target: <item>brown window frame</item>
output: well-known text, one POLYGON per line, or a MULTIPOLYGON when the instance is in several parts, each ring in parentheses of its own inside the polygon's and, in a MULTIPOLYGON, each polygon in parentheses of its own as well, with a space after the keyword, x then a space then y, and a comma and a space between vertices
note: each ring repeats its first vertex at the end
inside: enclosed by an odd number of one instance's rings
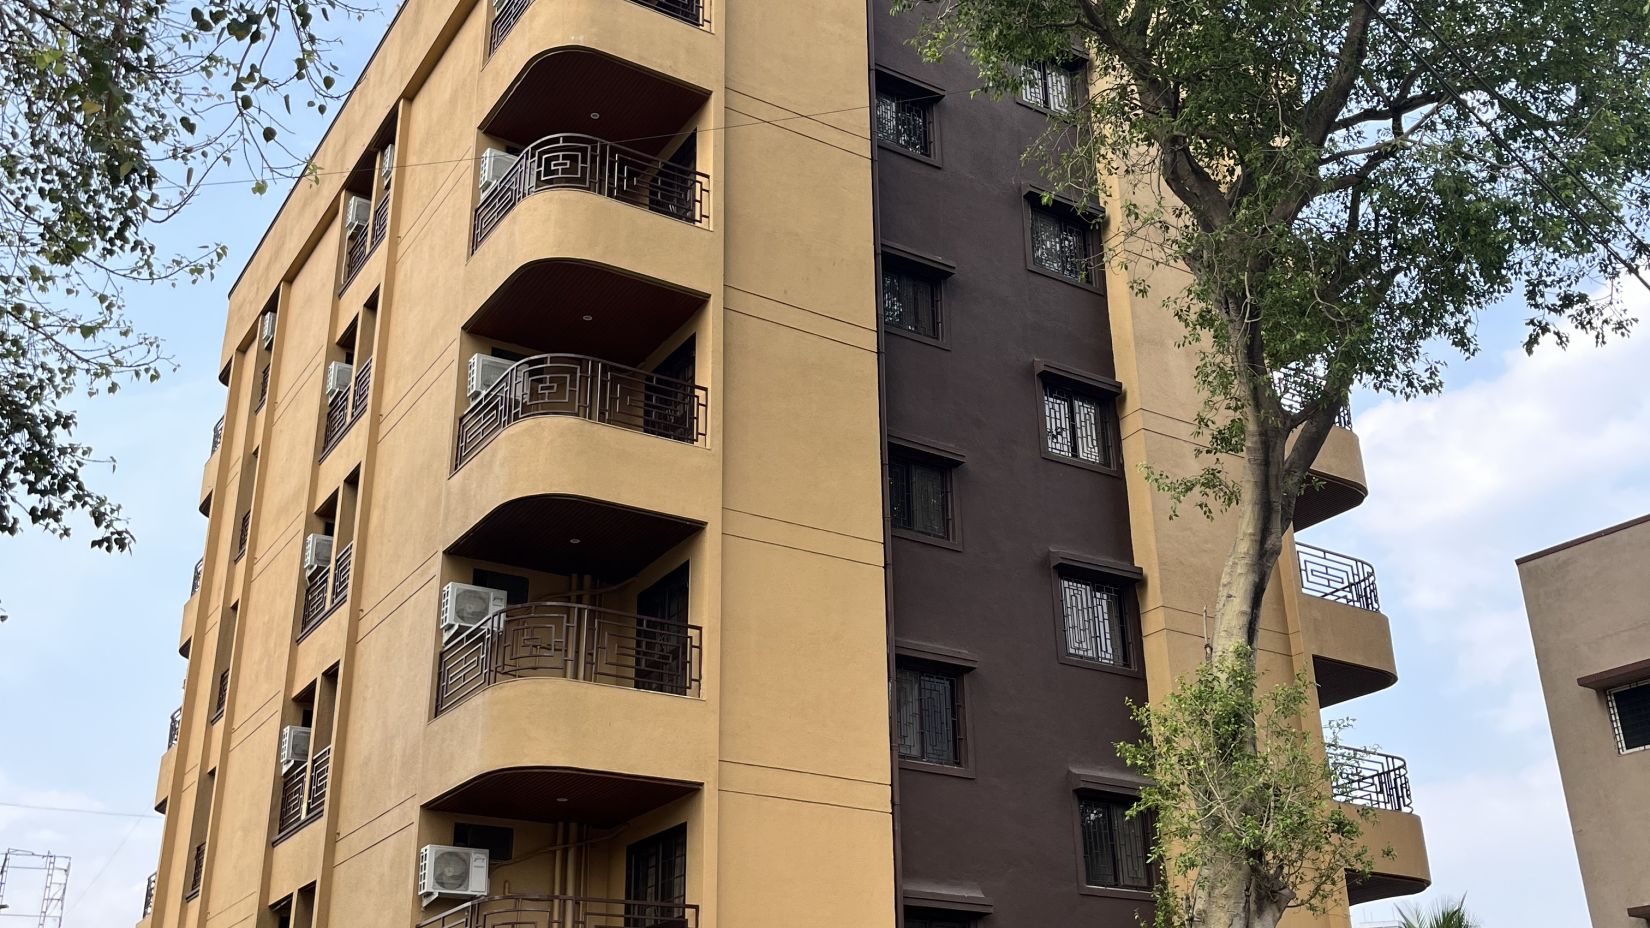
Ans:
MULTIPOLYGON (((970 714, 967 710, 968 697, 966 680, 973 667, 926 655, 916 656, 897 652, 892 704, 893 737, 895 752, 902 769, 918 770, 968 778, 974 777, 970 714), (951 745, 950 760, 936 760, 926 755, 916 756, 905 753, 901 730, 904 716, 901 699, 904 678, 909 674, 946 679, 950 685, 951 705, 950 713, 951 745)), ((923 715, 920 703, 916 712, 920 735, 923 715)))
POLYGON ((1650 677, 1612 688, 1606 692, 1606 700, 1618 753, 1623 756, 1650 750, 1650 731, 1644 732, 1646 741, 1629 746, 1627 740, 1628 732, 1624 726, 1618 701, 1619 693, 1634 691, 1635 698, 1650 697, 1650 677))
MULTIPOLYGON (((1114 885, 1093 882, 1090 861, 1089 831, 1085 826, 1086 807, 1092 804, 1102 805, 1122 817, 1128 808, 1138 802, 1138 794, 1133 791, 1106 789, 1081 789, 1074 794, 1074 801, 1077 860, 1076 865, 1079 889, 1083 894, 1133 899, 1151 899, 1158 877, 1157 869, 1149 858, 1153 842, 1153 824, 1147 816, 1136 816, 1122 821, 1138 823, 1143 857, 1140 862, 1144 872, 1144 885, 1114 885)), ((1119 846, 1113 842, 1112 855, 1114 862, 1121 857, 1119 846)))
POLYGON ((1078 554, 1060 548, 1050 551, 1050 576, 1051 608, 1057 661, 1066 665, 1137 678, 1144 678, 1143 643, 1136 588, 1144 573, 1134 565, 1078 554), (1065 582, 1068 578, 1074 581, 1109 586, 1117 591, 1120 608, 1117 625, 1125 659, 1123 663, 1107 662, 1072 653, 1068 645, 1065 605, 1065 582))
POLYGON ((936 446, 890 436, 885 482, 890 533, 895 536, 960 551, 962 545, 956 476, 964 458, 958 453, 936 446), (937 471, 941 476, 941 502, 946 533, 941 535, 902 525, 895 519, 894 490, 897 467, 909 468, 915 466, 937 471))
POLYGON ((890 151, 934 167, 942 167, 941 155, 942 151, 939 106, 946 96, 944 89, 886 68, 878 67, 875 74, 871 120, 872 139, 879 149, 890 151), (926 150, 912 149, 894 139, 886 138, 881 134, 880 103, 884 96, 901 103, 920 105, 925 121, 926 150))
POLYGON ((1122 476, 1122 453, 1119 417, 1116 406, 1123 387, 1114 380, 1038 360, 1033 367, 1039 381, 1037 395, 1041 429, 1042 454, 1045 459, 1114 476, 1122 476), (1104 461, 1093 461, 1060 451, 1053 446, 1049 425, 1049 393, 1051 389, 1063 390, 1070 394, 1073 411, 1078 397, 1092 401, 1097 408, 1100 439, 1104 461))

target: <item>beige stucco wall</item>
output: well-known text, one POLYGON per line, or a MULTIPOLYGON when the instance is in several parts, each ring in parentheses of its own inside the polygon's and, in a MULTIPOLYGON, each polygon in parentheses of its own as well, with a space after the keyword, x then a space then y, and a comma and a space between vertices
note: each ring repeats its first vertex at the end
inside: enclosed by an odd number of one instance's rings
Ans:
MULTIPOLYGON (((892 926, 894 915, 875 316, 864 3, 832 0, 792 8, 759 0, 717 0, 710 29, 697 29, 625 0, 535 0, 493 57, 485 56, 488 8, 471 0, 409 0, 316 155, 320 180, 297 185, 230 295, 223 358, 230 372, 224 446, 209 459, 201 493, 214 495, 202 590, 188 602, 180 639, 192 647, 180 745, 166 753, 156 797, 169 803, 153 926, 270 926, 267 905, 315 882, 317 926, 411 925, 422 914, 412 886, 418 846, 450 838, 453 815, 420 811, 435 796, 485 769, 544 764, 693 781, 705 786, 585 849, 583 894, 620 895, 626 843, 682 821, 689 825, 689 895, 706 927, 767 924, 779 910, 796 926, 892 926), (691 622, 704 628, 704 679, 696 698, 644 693, 553 678, 498 684, 432 721, 438 588, 473 565, 440 552, 500 503, 540 493, 576 494, 704 523, 704 527, 618 595, 627 596, 685 557, 692 564, 691 622), (710 296, 684 328, 697 341, 697 382, 709 390, 707 439, 693 446, 576 419, 532 419, 510 427, 456 474, 450 473, 465 358, 476 346, 461 325, 521 265, 550 256, 590 261, 710 296), (540 52, 576 46, 608 54, 703 90, 698 168, 709 176, 709 222, 696 226, 579 191, 542 192, 521 202, 471 255, 477 125, 540 52), (334 666, 339 679, 332 780, 323 818, 272 847, 278 730, 298 720, 290 699, 334 666), (300 550, 316 509, 353 473, 359 481, 353 524, 337 529, 356 543, 347 603, 299 641, 293 635, 302 597, 300 550), (386 240, 340 295, 342 177, 393 112, 398 150, 386 240), (368 411, 321 461, 322 374, 338 338, 376 289, 379 301, 368 411), (272 294, 279 294, 279 326, 266 408, 253 410, 262 362, 255 323, 272 294), (219 620, 238 606, 227 712, 212 725, 219 620), (184 900, 191 847, 204 837, 210 849, 200 898, 184 900), (247 555, 233 559, 238 514, 253 511, 247 555), (216 770, 217 795, 196 800, 207 770, 216 770), (830 886, 796 906, 796 885, 830 886)), ((523 863, 495 871, 495 890, 567 890, 523 863)), ((567 837, 555 826, 513 823, 528 847, 567 837)))
POLYGON ((1577 684, 1577 678, 1650 659, 1650 623, 1645 604, 1650 601, 1650 519, 1643 519, 1519 561, 1519 574, 1593 927, 1598 928, 1642 928, 1643 921, 1626 916, 1629 907, 1650 906, 1650 750, 1620 755, 1604 694, 1577 684))

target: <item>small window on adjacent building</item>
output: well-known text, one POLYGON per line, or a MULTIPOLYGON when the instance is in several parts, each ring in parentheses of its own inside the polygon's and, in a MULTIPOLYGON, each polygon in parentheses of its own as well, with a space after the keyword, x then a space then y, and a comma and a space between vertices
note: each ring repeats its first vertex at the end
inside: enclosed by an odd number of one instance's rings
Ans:
POLYGON ((1030 214, 1031 263, 1037 268, 1085 284, 1093 284, 1095 277, 1092 265, 1095 252, 1091 224, 1071 209, 1057 205, 1048 206, 1033 204, 1030 214))
POLYGON ((1085 884, 1090 886, 1117 889, 1150 890, 1151 885, 1145 821, 1139 816, 1127 816, 1133 800, 1118 796, 1089 795, 1080 797, 1079 810, 1085 884))
POLYGON ((909 152, 929 157, 934 155, 933 111, 937 95, 902 85, 894 86, 888 80, 880 80, 876 93, 875 127, 878 140, 909 152))
POLYGON ((896 453, 890 456, 888 475, 892 528, 936 538, 949 539, 953 536, 951 497, 951 467, 896 453))
POLYGON ((1056 112, 1069 112, 1073 110, 1077 102, 1085 97, 1082 80, 1083 68, 1081 64, 1062 65, 1045 63, 1032 63, 1024 66, 1021 97, 1026 103, 1056 112))
POLYGON ((1125 596, 1121 587, 1101 581, 1061 574, 1059 582, 1066 653, 1071 657, 1119 667, 1131 667, 1124 608, 1125 596))
POLYGON ((1118 467, 1118 456, 1116 450, 1115 405, 1112 397, 1081 390, 1065 384, 1045 381, 1043 385, 1044 397, 1046 446, 1050 453, 1111 469, 1118 467))
POLYGON ((882 301, 883 319, 886 326, 934 339, 941 338, 941 276, 915 263, 885 254, 882 261, 882 301))
POLYGON ((896 686, 897 727, 900 755, 903 759, 950 766, 960 766, 963 762, 962 710, 960 677, 957 673, 926 667, 900 666, 897 671, 896 686))
POLYGON ((1624 753, 1650 748, 1650 679, 1609 691, 1608 696, 1612 721, 1617 739, 1619 752, 1624 753))

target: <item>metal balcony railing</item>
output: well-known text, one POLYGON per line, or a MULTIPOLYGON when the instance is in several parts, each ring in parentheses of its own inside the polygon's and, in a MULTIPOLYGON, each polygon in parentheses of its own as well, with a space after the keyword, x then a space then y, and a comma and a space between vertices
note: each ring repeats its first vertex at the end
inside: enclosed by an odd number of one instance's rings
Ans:
POLYGON ((204 558, 198 560, 193 570, 190 595, 192 596, 199 592, 203 581, 204 563, 204 558))
MULTIPOLYGON (((1278 370, 1273 373, 1274 383, 1285 411, 1291 414, 1297 413, 1320 395, 1323 391, 1322 379, 1316 374, 1297 367, 1278 370)), ((1334 425, 1351 431, 1353 425, 1349 407, 1344 406, 1339 410, 1334 425)))
POLYGON ((152 914, 157 885, 158 873, 152 873, 147 879, 141 918, 148 918, 152 914))
POLYGON ((1380 611, 1380 600, 1373 567, 1365 561, 1296 541, 1302 593, 1376 612, 1380 611))
POLYGON ((307 576, 299 632, 301 637, 315 628, 329 614, 330 573, 330 568, 322 567, 307 576))
POLYGON ((436 714, 441 714, 494 683, 525 677, 555 677, 679 695, 697 695, 702 667, 702 630, 699 626, 572 603, 547 602, 516 605, 495 614, 447 642, 441 651, 436 689, 436 714))
POLYGON ((385 189, 380 191, 378 200, 374 206, 372 217, 370 251, 375 250, 381 244, 387 233, 387 222, 389 203, 389 191, 385 189))
POLYGON ((454 469, 461 467, 509 425, 524 419, 542 416, 573 416, 692 444, 704 439, 708 391, 692 383, 585 356, 558 354, 527 358, 515 364, 459 417, 454 469))
POLYGON ((199 895, 203 880, 206 844, 203 840, 195 846, 192 853, 191 862, 190 878, 185 895, 186 900, 193 899, 199 895))
POLYGON ((631 1, 653 9, 667 16, 695 26, 706 27, 709 23, 707 3, 702 0, 633 0, 631 1))
POLYGON ((324 460, 365 412, 372 378, 372 359, 368 358, 356 371, 350 389, 335 394, 327 400, 321 452, 319 458, 324 460))
POLYGON ((359 370, 355 373, 351 398, 350 424, 354 424, 366 411, 373 369, 373 358, 369 357, 361 363, 359 370))
POLYGON ((706 219, 705 204, 708 175, 592 136, 568 133, 547 136, 527 146, 504 177, 487 189, 475 211, 472 244, 473 252, 517 204, 531 194, 554 189, 583 190, 644 208, 688 223, 699 224, 706 219))
POLYGON ((181 734, 181 717, 182 709, 181 707, 173 711, 170 717, 167 746, 168 750, 175 746, 178 742, 181 734))
POLYGON ((322 815, 330 779, 330 761, 331 745, 319 749, 307 763, 295 764, 281 772, 279 806, 277 816, 277 841, 289 836, 322 815))
POLYGON ((236 549, 234 558, 237 562, 245 555, 249 539, 251 511, 249 510, 241 514, 238 524, 236 549))
POLYGON ((216 453, 222 444, 225 426, 225 417, 220 417, 213 429, 211 445, 211 453, 216 453))
POLYGON ((1336 800, 1381 810, 1399 812, 1412 812, 1412 794, 1407 762, 1401 757, 1343 745, 1329 747, 1328 754, 1332 777, 1332 794, 1336 800))
POLYGON ((230 673, 230 669, 226 668, 219 673, 215 692, 213 713, 210 718, 211 723, 220 720, 226 707, 230 673))
POLYGON ((468 902, 419 923, 419 928, 698 928, 698 906, 683 903, 543 895, 488 896, 468 902))

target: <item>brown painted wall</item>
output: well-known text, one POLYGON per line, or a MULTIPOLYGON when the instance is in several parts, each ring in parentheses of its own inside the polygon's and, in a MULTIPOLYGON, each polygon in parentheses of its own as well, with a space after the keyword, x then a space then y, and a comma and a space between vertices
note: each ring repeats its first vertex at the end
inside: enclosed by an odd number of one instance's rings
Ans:
POLYGON ((891 434, 958 449, 966 459, 952 474, 960 549, 895 536, 891 550, 893 630, 899 641, 966 651, 979 662, 964 678, 969 760, 966 777, 908 767, 899 773, 902 874, 908 892, 957 883, 992 900, 992 924, 1123 924, 1150 907, 1142 898, 1106 898, 1081 892, 1072 769, 1125 773, 1112 745, 1137 735, 1124 701, 1145 699, 1144 675, 1063 664, 1049 552, 1052 547, 1126 564, 1131 558, 1125 485, 1121 477, 1044 458, 1042 389, 1033 367, 1038 359, 1106 378, 1115 372, 1103 293, 1027 270, 1025 186, 1040 180, 1020 156, 1046 125, 1046 114, 1013 100, 969 99, 974 69, 960 57, 925 65, 907 41, 916 28, 913 16, 891 17, 880 0, 873 21, 876 65, 935 86, 947 94, 933 109, 938 138, 938 166, 884 146, 878 152, 877 189, 881 240, 954 264, 956 273, 943 283, 944 347, 884 330, 886 415, 891 434))

